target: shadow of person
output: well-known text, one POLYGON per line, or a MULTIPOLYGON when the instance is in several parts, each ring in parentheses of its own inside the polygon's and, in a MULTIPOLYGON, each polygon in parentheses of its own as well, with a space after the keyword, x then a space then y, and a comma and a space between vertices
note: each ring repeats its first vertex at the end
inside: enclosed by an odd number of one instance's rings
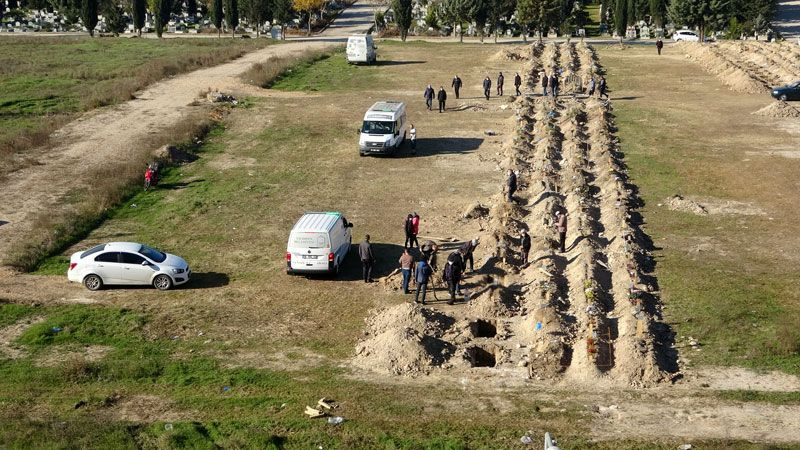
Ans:
MULTIPOLYGON (((399 269, 399 260, 403 252, 403 246, 389 243, 371 242, 372 253, 375 259, 372 270, 372 278, 376 279, 387 276, 396 269, 399 269)), ((358 250, 359 243, 354 242, 351 246, 350 250, 342 265, 338 276, 329 278, 340 281, 363 281, 363 276, 362 265, 359 257, 358 250)), ((419 251, 415 248, 411 252, 415 259, 419 261, 419 251)))

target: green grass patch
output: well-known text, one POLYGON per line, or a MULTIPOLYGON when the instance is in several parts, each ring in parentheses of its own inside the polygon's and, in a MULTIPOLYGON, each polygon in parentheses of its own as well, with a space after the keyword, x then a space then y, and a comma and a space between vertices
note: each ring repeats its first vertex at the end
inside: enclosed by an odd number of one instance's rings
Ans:
POLYGON ((125 347, 129 345, 135 340, 140 340, 142 330, 147 321, 146 315, 128 310, 102 307, 90 307, 82 306, 59 308, 50 313, 45 321, 34 325, 27 329, 19 338, 17 342, 33 347, 42 347, 54 345, 72 344, 91 345, 110 345, 116 347, 125 347))
POLYGON ((775 392, 763 391, 741 390, 733 390, 731 391, 720 391, 714 393, 715 397, 736 401, 747 402, 752 402, 767 403, 777 405, 795 405, 800 404, 800 392, 775 392))
POLYGON ((10 325, 29 315, 33 314, 37 310, 33 306, 9 303, 0 303, 0 327, 10 325))
POLYGON ((323 55, 317 59, 304 62, 288 70, 271 85, 272 89, 287 91, 329 91, 356 90, 372 86, 379 71, 379 66, 356 65, 348 64, 344 50, 323 55))

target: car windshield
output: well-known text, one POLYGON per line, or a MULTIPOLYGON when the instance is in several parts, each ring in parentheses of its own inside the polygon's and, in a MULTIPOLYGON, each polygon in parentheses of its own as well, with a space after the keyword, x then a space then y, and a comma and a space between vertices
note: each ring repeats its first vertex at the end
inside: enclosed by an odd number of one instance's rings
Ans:
POLYGON ((362 132, 370 134, 392 134, 394 131, 394 122, 386 121, 373 121, 365 120, 363 123, 362 132))
POLYGON ((80 255, 80 259, 98 252, 104 249, 106 245, 107 244, 102 244, 94 247, 84 252, 80 255))
POLYGON ((790 88, 800 88, 800 81, 798 81, 794 83, 789 85, 790 88))
POLYGON ((298 248, 315 249, 328 247, 327 233, 307 232, 295 232, 291 234, 290 242, 292 247, 298 248))
POLYGON ((142 246, 139 251, 139 253, 145 256, 151 260, 155 262, 159 263, 163 262, 166 258, 166 254, 142 244, 142 246))

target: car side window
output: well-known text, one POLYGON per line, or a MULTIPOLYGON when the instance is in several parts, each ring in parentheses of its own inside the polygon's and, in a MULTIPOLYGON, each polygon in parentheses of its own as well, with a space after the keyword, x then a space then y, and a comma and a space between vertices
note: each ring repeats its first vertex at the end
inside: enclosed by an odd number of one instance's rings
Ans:
POLYGON ((119 259, 119 252, 107 252, 99 255, 95 257, 94 261, 99 262, 114 263, 118 263, 119 259))
POLYGON ((140 265, 146 260, 142 256, 131 253, 122 252, 121 255, 121 262, 125 264, 135 264, 140 265))

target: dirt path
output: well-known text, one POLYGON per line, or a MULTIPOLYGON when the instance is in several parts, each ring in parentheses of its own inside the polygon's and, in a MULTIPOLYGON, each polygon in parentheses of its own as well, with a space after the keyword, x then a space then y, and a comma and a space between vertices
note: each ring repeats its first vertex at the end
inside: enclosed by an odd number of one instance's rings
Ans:
POLYGON ((115 107, 89 112, 55 132, 56 140, 65 143, 44 154, 36 164, 14 173, 0 188, 0 260, 4 257, 10 245, 30 230, 36 217, 44 211, 54 211, 65 207, 64 197, 85 191, 98 180, 90 180, 91 174, 111 161, 122 163, 134 160, 137 152, 150 135, 177 125, 198 107, 190 106, 204 90, 234 91, 242 86, 237 77, 255 63, 262 62, 273 56, 289 55, 305 49, 331 46, 349 34, 364 32, 372 25, 373 3, 361 1, 343 13, 337 21, 321 34, 310 39, 267 47, 225 64, 185 74, 153 85, 138 94, 136 99, 115 107))

